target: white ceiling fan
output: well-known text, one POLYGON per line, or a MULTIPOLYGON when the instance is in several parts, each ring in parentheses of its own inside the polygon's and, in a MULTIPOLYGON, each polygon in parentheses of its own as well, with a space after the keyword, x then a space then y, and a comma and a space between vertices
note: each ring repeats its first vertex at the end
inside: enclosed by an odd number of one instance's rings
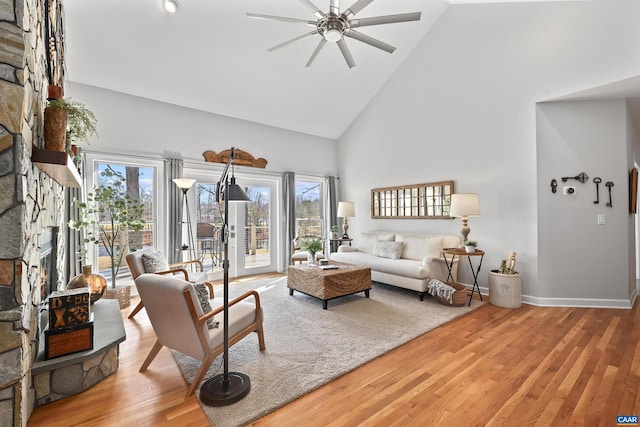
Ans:
POLYGON ((386 43, 355 30, 360 27, 421 20, 421 12, 407 13, 365 18, 355 18, 356 14, 370 4, 374 0, 357 0, 352 6, 341 13, 339 4, 340 0, 330 0, 329 13, 324 13, 309 0, 298 0, 309 8, 317 17, 317 21, 252 13, 247 13, 247 17, 280 21, 292 23, 300 23, 315 27, 313 31, 294 38, 267 49, 271 51, 279 49, 297 41, 320 34, 320 40, 305 67, 310 67, 317 55, 327 42, 336 43, 350 68, 356 65, 344 37, 348 37, 370 45, 389 53, 393 52, 396 48, 386 43))

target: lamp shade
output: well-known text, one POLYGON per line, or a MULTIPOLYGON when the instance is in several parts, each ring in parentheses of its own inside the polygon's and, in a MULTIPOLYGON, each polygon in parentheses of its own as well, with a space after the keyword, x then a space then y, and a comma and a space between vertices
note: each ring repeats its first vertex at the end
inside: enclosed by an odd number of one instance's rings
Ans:
POLYGON ((353 202, 339 202, 337 212, 337 216, 340 217, 355 217, 355 206, 353 202))
POLYGON ((228 197, 225 198, 230 202, 248 202, 252 200, 249 197, 245 192, 236 182, 235 177, 232 177, 225 191, 228 191, 228 197))
POLYGON ((177 179, 173 179, 173 181, 179 188, 183 189, 187 189, 191 188, 196 181, 195 179, 175 178, 177 179))
POLYGON ((458 217, 479 216, 480 212, 478 196, 476 193, 459 193, 455 194, 452 194, 451 200, 450 215, 452 217, 458 217))

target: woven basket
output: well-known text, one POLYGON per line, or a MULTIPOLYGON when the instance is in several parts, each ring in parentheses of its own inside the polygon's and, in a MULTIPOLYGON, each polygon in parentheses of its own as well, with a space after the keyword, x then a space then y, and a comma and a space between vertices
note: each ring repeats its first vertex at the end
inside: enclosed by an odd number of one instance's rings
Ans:
POLYGON ((467 290, 466 286, 460 283, 456 282, 446 282, 446 284, 456 289, 457 290, 453 293, 451 302, 447 299, 437 296, 435 298, 438 302, 444 305, 453 306, 464 306, 468 301, 467 290))
POLYGON ((118 286, 114 289, 110 287, 105 291, 103 298, 108 299, 117 299, 121 310, 130 306, 130 300, 131 286, 126 285, 124 286, 118 286))

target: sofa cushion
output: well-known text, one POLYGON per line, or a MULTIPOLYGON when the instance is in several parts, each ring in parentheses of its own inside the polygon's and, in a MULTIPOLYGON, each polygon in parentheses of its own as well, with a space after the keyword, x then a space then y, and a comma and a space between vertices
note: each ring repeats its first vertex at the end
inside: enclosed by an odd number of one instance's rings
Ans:
POLYGON ((362 232, 358 244, 358 249, 359 251, 371 254, 373 253, 376 241, 380 240, 383 241, 395 241, 395 236, 393 233, 385 234, 370 233, 362 232))
POLYGON ((456 236, 446 235, 444 236, 443 237, 443 248, 457 248, 461 246, 462 242, 462 240, 460 236, 456 236))
POLYGON ((440 256, 443 246, 443 237, 432 237, 422 236, 406 235, 396 234, 396 240, 400 242, 404 242, 402 254, 403 259, 419 260, 421 261, 427 256, 437 257, 440 256))
POLYGON ((430 269, 422 264, 422 260, 418 261, 406 259, 392 259, 384 258, 358 251, 356 252, 338 252, 332 254, 331 260, 334 261, 358 265, 360 266, 369 267, 374 271, 402 276, 419 279, 426 279, 430 278, 430 269))
POLYGON ((377 240, 375 243, 373 253, 371 253, 375 256, 392 259, 398 259, 401 257, 403 246, 403 242, 377 240))

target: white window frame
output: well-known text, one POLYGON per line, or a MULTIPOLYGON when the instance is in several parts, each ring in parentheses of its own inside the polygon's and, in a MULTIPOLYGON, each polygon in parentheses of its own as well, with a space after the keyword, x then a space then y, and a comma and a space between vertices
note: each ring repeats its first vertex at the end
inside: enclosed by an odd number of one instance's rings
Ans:
MULTIPOLYGON (((156 220, 153 245, 158 250, 167 254, 167 249, 168 241, 166 237, 168 232, 167 222, 168 210, 165 187, 164 162, 161 158, 157 160, 137 157, 129 155, 126 156, 122 155, 86 152, 85 151, 84 156, 85 175, 83 192, 83 196, 86 201, 86 194, 94 189, 94 184, 97 180, 97 163, 112 163, 135 166, 155 168, 153 192, 153 205, 152 210, 153 216, 156 220)), ((97 253, 95 249, 95 245, 89 245, 87 253, 87 258, 92 265, 97 265, 97 253)), ((97 271, 96 267, 93 271, 97 271)))

